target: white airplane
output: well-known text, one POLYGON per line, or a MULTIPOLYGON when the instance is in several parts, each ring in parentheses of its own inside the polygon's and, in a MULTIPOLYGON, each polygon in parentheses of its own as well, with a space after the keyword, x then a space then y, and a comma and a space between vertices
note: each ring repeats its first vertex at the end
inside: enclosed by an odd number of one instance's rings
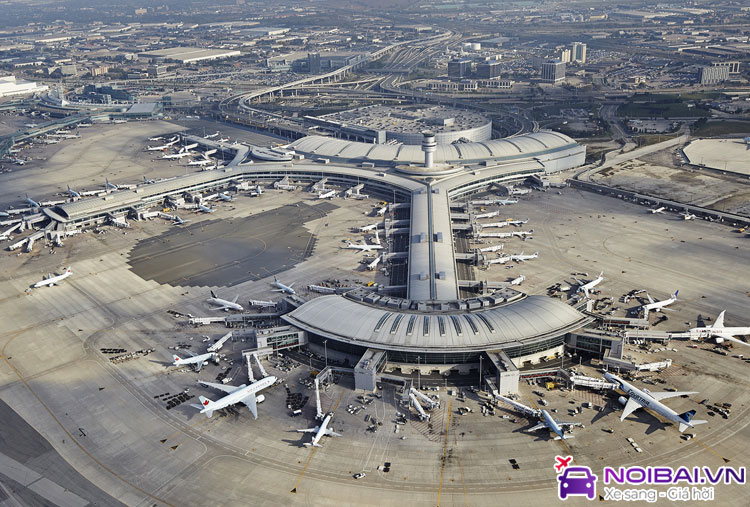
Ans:
POLYGON ((173 221, 175 225, 183 225, 188 222, 190 222, 190 220, 184 220, 180 217, 176 215, 173 217, 173 221))
POLYGON ((524 275, 520 275, 520 276, 514 279, 510 282, 510 285, 521 285, 525 280, 526 279, 524 275))
POLYGON ((147 179, 144 174, 143 178, 143 182, 146 184, 151 184, 156 183, 156 181, 151 179, 147 179))
POLYGON ((181 151, 176 153, 171 154, 167 154, 163 155, 162 159, 180 159, 186 156, 190 156, 191 154, 185 151, 181 151))
POLYGON ((523 252, 520 254, 514 254, 510 256, 511 260, 515 262, 523 262, 528 260, 537 259, 539 254, 539 252, 538 251, 533 254, 526 254, 526 256, 523 252))
POLYGON ((502 243, 498 243, 500 244, 493 245, 486 247, 481 248, 480 247, 479 252, 496 252, 503 249, 504 248, 504 244, 502 243))
POLYGON ((332 418, 333 412, 326 414, 322 422, 313 428, 297 430, 297 432, 306 433, 315 433, 311 442, 302 444, 307 447, 321 447, 319 442, 323 436, 341 437, 342 435, 333 431, 332 429, 328 428, 332 418))
POLYGON ((364 252, 368 252, 383 249, 383 246, 379 244, 374 244, 370 245, 370 244, 359 245, 348 241, 347 244, 346 249, 350 249, 364 252))
POLYGON ((660 207, 658 208, 650 209, 650 212, 653 214, 661 213, 665 213, 665 207, 660 207))
POLYGON ((212 310, 222 310, 226 311, 231 310, 243 311, 244 309, 241 305, 237 303, 239 296, 238 294, 232 301, 225 300, 217 297, 213 291, 210 291, 211 297, 206 301, 212 304, 218 305, 220 306, 212 310))
POLYGON ((705 420, 691 420, 695 414, 695 410, 688 411, 682 414, 678 414, 673 410, 661 403, 662 400, 679 396, 686 395, 695 394, 695 392, 652 392, 645 389, 641 390, 637 388, 615 375, 606 372, 604 376, 609 381, 618 384, 620 390, 628 396, 627 400, 624 396, 619 398, 620 403, 624 404, 624 408, 620 420, 622 421, 634 411, 640 408, 646 408, 663 417, 677 424, 680 432, 684 432, 688 427, 692 428, 696 425, 707 423, 705 420))
POLYGON ((249 304, 252 306, 257 306, 262 308, 265 307, 275 307, 276 303, 272 301, 254 300, 249 300, 249 304))
POLYGON ((338 192, 334 189, 331 190, 326 192, 319 192, 317 198, 318 199, 332 199, 336 196, 336 192, 338 192))
POLYGON ((683 212, 679 214, 683 217, 684 220, 693 220, 697 219, 697 216, 694 214, 687 212, 683 212))
POLYGON ((200 145, 197 143, 191 143, 193 144, 189 144, 183 147, 181 151, 184 150, 184 151, 188 151, 198 147, 200 145))
POLYGON ((168 144, 163 144, 165 145, 157 146, 153 146, 147 145, 146 150, 147 151, 162 151, 168 149, 170 145, 168 144))
POLYGON ((208 418, 212 417, 214 411, 219 410, 238 403, 242 403, 246 405, 256 420, 257 418, 257 404, 264 400, 263 395, 255 395, 260 391, 273 385, 277 379, 275 376, 269 376, 249 385, 231 386, 222 384, 218 384, 202 381, 198 381, 201 385, 223 391, 228 394, 215 402, 203 396, 198 396, 202 405, 191 405, 200 409, 200 413, 204 413, 208 418))
POLYGON ((48 145, 57 144, 61 142, 61 140, 59 139, 52 139, 48 138, 43 140, 43 143, 48 145))
POLYGON ((223 193, 219 193, 217 197, 223 201, 232 201, 233 199, 230 195, 223 193))
POLYGON ((69 266, 62 274, 55 276, 49 275, 42 280, 34 284, 32 288, 40 288, 46 286, 58 285, 58 281, 59 282, 67 278, 72 275, 72 270, 69 266))
POLYGON ((498 205, 502 205, 500 206, 508 205, 517 204, 519 201, 515 199, 500 199, 493 201, 498 205))
POLYGON ((158 137, 153 137, 147 139, 150 141, 155 142, 164 140, 164 137, 162 136, 156 136, 158 137))
POLYGON ((228 137, 224 138, 221 138, 217 139, 217 142, 220 143, 224 143, 230 141, 230 138, 228 137))
POLYGON ((32 206, 32 208, 40 208, 42 207, 41 204, 33 200, 26 194, 26 197, 25 202, 26 202, 32 206))
POLYGON ((212 213, 216 211, 214 208, 206 207, 206 206, 202 204, 198 204, 198 210, 201 212, 208 213, 212 213))
POLYGON ((117 185, 109 182, 108 179, 105 179, 105 188, 109 190, 119 190, 120 187, 117 185))
POLYGON ((81 194, 72 189, 71 188, 69 184, 67 187, 67 190, 70 196, 74 198, 80 198, 81 196, 81 194))
POLYGON ((575 437, 572 435, 565 435, 564 431, 566 427, 574 427, 576 426, 583 427, 582 423, 574 422, 564 422, 555 420, 546 410, 533 409, 520 403, 496 394, 496 398, 512 406, 513 408, 527 416, 538 418, 540 423, 530 428, 529 431, 535 431, 546 428, 556 434, 555 440, 566 440, 575 437))
POLYGON ((289 285, 288 286, 282 283, 274 276, 274 280, 273 285, 278 288, 273 290, 275 292, 280 292, 292 295, 296 294, 296 291, 292 287, 295 282, 289 285))
POLYGON ((198 160, 190 160, 188 163, 189 166, 202 166, 206 165, 213 164, 213 162, 204 152, 202 155, 203 158, 198 160))
POLYGON ((375 269, 381 261, 382 259, 382 255, 380 255, 371 261, 371 262, 367 263, 366 268, 371 271, 375 269))
POLYGON ((387 210, 387 206, 382 206, 384 207, 378 208, 376 210, 376 215, 379 216, 384 216, 387 210))
POLYGON ((186 351, 192 356, 187 358, 182 358, 175 354, 173 354, 173 366, 181 366, 193 364, 195 365, 196 371, 200 371, 204 363, 209 360, 214 360, 218 365, 218 354, 211 352, 203 354, 197 355, 189 351, 186 351))
POLYGON ((359 227, 358 230, 360 232, 366 232, 377 229, 378 225, 379 224, 370 224, 372 225, 363 226, 359 227))
POLYGON ((603 274, 603 270, 597 278, 585 283, 583 281, 576 279, 576 282, 580 284, 576 292, 583 292, 588 299, 590 297, 589 292, 591 290, 597 285, 604 279, 603 274))
POLYGON ((221 132, 217 131, 213 134, 212 134, 204 136, 206 139, 211 139, 219 137, 220 133, 221 132))
POLYGON ((703 327, 693 328, 688 331, 692 340, 703 338, 714 338, 717 343, 721 343, 726 340, 728 340, 746 345, 750 345, 747 343, 737 338, 737 336, 750 335, 750 327, 724 327, 724 321, 725 311, 722 311, 717 318, 713 325, 703 327))
POLYGON ((675 291, 675 292, 670 298, 660 301, 654 301, 651 296, 647 294, 647 298, 650 303, 642 305, 640 309, 647 315, 649 311, 654 311, 659 312, 663 308, 677 301, 677 296, 679 291, 675 291))
POLYGON ((250 196, 253 197, 261 196, 264 192, 261 186, 260 185, 256 185, 255 189, 251 191, 250 196))
POLYGON ((533 230, 528 231, 523 231, 501 232, 479 233, 478 238, 508 238, 517 237, 523 239, 533 234, 533 230))

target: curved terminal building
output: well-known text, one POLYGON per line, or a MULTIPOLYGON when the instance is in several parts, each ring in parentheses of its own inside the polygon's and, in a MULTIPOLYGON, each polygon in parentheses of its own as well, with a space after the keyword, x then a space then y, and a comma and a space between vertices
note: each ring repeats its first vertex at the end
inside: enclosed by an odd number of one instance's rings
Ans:
MULTIPOLYGON (((309 299, 293 296, 287 299, 291 310, 281 318, 306 333, 308 341, 360 357, 355 372, 357 388, 373 389, 376 376, 384 370, 467 371, 483 356, 512 377, 525 362, 561 354, 565 335, 591 322, 589 317, 563 302, 546 296, 528 295, 505 286, 486 296, 477 296, 466 289, 478 283, 461 279, 456 259, 463 254, 456 251, 453 237, 467 227, 455 222, 470 215, 467 203, 454 201, 461 196, 486 190, 493 185, 515 182, 579 166, 584 162, 585 148, 566 136, 553 132, 541 132, 499 140, 434 146, 425 132, 426 145, 378 145, 313 136, 298 140, 286 148, 295 152, 295 160, 288 162, 244 163, 250 151, 245 145, 223 146, 234 154, 234 160, 225 169, 196 173, 99 197, 60 205, 44 211, 61 229, 72 228, 134 213, 186 193, 212 190, 248 182, 320 182, 323 178, 329 184, 387 198, 398 213, 382 220, 386 237, 401 233, 405 250, 385 254, 399 257, 404 264, 403 284, 378 293, 363 288, 309 299)), ((190 138, 208 148, 215 147, 210 139, 190 138)))

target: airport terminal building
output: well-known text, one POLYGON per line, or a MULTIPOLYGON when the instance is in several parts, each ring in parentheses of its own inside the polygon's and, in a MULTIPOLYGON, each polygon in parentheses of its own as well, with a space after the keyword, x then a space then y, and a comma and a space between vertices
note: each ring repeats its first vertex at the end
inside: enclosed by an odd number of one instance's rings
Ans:
MULTIPOLYGON (((359 387, 368 386, 378 369, 409 371, 410 367, 428 371, 467 371, 481 357, 494 357, 509 369, 562 353, 565 336, 589 323, 593 319, 568 304, 546 296, 528 295, 506 286, 484 296, 469 296, 463 289, 474 281, 462 280, 457 266, 454 242, 455 218, 469 213, 456 208, 456 198, 491 188, 583 165, 586 149, 566 136, 553 132, 539 132, 501 140, 434 146, 426 136, 422 147, 409 145, 379 145, 313 136, 293 142, 289 147, 298 155, 292 162, 248 163, 249 150, 241 145, 224 146, 236 157, 225 169, 197 173, 58 206, 45 211, 57 228, 74 229, 126 215, 137 218, 139 211, 171 198, 248 183, 267 185, 284 178, 295 183, 314 183, 325 179, 328 184, 346 188, 360 187, 364 193, 390 200, 407 219, 397 229, 408 247, 401 255, 407 257, 404 286, 395 291, 373 291, 361 287, 343 294, 331 294, 307 299, 300 297, 289 298, 289 311, 280 318, 306 334, 308 342, 367 359, 367 372, 359 387)), ((211 140, 200 140, 206 150, 215 147, 211 140)))

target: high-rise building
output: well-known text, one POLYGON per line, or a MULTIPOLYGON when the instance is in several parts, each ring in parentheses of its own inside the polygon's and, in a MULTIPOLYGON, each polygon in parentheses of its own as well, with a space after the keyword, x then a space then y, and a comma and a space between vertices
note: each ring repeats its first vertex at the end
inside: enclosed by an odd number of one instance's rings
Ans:
POLYGON ((308 69, 311 74, 321 74, 321 60, 320 53, 314 52, 316 53, 308 53, 308 69))
POLYGON ((564 63, 569 63, 571 60, 571 50, 569 49, 564 49, 561 51, 560 60, 564 63))
POLYGON ((564 81, 566 64, 564 62, 557 60, 559 61, 550 61, 542 64, 541 71, 542 81, 549 83, 559 83, 564 81))
POLYGON ((500 62, 489 62, 485 63, 481 63, 477 65, 476 76, 482 79, 492 79, 500 76, 500 62))
POLYGON ((471 60, 467 59, 463 59, 459 60, 453 60, 448 63, 448 76, 452 78, 463 78, 468 76, 471 72, 471 60))
POLYGON ((729 77, 729 66, 705 66, 700 68, 699 81, 701 85, 712 85, 720 83, 728 79, 729 77))
POLYGON ((740 61, 721 61, 719 62, 713 62, 711 66, 717 67, 721 67, 725 66, 728 67, 728 74, 732 75, 740 73, 740 61))
POLYGON ((581 42, 574 42, 572 46, 571 55, 571 61, 574 62, 584 64, 586 63, 586 59, 587 45, 581 42))

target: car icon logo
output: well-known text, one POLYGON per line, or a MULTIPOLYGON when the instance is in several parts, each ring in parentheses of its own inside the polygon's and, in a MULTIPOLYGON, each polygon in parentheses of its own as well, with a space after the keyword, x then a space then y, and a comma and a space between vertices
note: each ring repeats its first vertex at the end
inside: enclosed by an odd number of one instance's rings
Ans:
POLYGON ((564 472, 557 477, 559 482, 558 494, 560 500, 564 500, 569 496, 586 496, 590 500, 594 500, 596 496, 596 486, 597 476, 591 472, 590 467, 568 467, 564 472))

